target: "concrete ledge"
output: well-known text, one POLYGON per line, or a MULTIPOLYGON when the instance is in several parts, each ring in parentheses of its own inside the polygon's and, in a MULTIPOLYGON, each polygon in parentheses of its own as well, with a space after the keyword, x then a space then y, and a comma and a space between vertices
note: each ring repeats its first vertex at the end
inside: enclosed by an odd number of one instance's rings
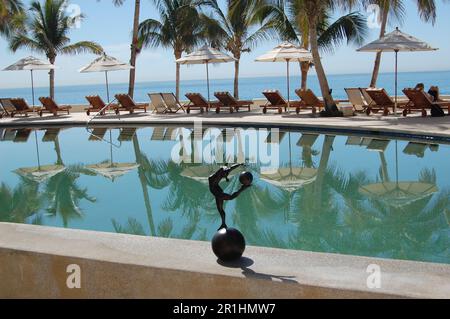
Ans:
POLYGON ((338 298, 379 298, 402 297, 450 298, 450 265, 360 257, 255 247, 248 247, 245 253, 246 258, 234 265, 219 265, 212 253, 208 242, 178 240, 76 230, 19 224, 0 223, 0 298, 22 297, 27 298, 338 298), (70 264, 78 264, 81 269, 81 289, 69 289, 66 285, 67 276, 66 267, 70 264), (366 270, 369 264, 378 264, 381 269, 381 288, 368 289, 366 283, 368 274, 366 270))

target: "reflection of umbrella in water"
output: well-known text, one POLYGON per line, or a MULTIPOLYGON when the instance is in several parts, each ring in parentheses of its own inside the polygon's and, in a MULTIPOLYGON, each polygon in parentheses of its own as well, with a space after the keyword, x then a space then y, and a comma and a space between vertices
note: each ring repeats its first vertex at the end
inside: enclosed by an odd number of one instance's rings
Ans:
POLYGON ((139 164, 133 163, 114 163, 111 161, 107 161, 102 163, 90 165, 86 165, 86 169, 87 168, 95 173, 103 176, 113 181, 118 178, 124 175, 130 171, 139 167, 139 164))
POLYGON ((308 167, 292 167, 291 148, 291 136, 289 131, 289 167, 281 167, 277 169, 262 169, 260 175, 261 180, 263 180, 269 183, 278 187, 282 188, 291 193, 297 190, 305 185, 312 183, 316 179, 317 173, 317 169, 308 167))
POLYGON ((110 160, 98 164, 86 165, 85 167, 92 172, 96 174, 101 175, 109 179, 114 182, 118 178, 135 169, 139 167, 139 164, 135 163, 114 163, 113 158, 112 145, 113 147, 112 140, 112 135, 110 129, 110 142, 109 140, 110 148, 110 160))
POLYGON ((382 165, 381 166, 381 176, 382 182, 365 185, 359 187, 359 193, 371 198, 382 201, 391 206, 397 208, 405 206, 430 196, 439 190, 434 183, 430 183, 425 181, 399 181, 398 172, 398 154, 397 140, 396 142, 396 181, 390 181, 387 170, 387 164, 384 157, 384 153, 380 153, 382 165))
POLYGON ((35 131, 36 148, 37 160, 37 166, 35 167, 17 168, 14 172, 19 175, 30 180, 40 183, 45 181, 61 172, 62 172, 66 169, 64 165, 54 164, 56 165, 41 165, 40 160, 40 156, 38 143, 37 138, 37 132, 35 131))

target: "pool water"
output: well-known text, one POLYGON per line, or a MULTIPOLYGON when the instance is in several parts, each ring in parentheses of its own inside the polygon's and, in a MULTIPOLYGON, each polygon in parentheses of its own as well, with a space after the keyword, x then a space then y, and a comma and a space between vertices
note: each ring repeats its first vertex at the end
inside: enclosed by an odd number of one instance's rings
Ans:
MULTIPOLYGON (((234 200, 226 203, 227 225, 241 229, 249 245, 388 258, 450 263, 450 145, 442 143, 390 138, 279 130, 279 140, 270 136, 273 132, 263 129, 254 131, 256 140, 249 140, 246 129, 204 129, 193 135, 192 128, 154 126, 138 128, 84 128, 0 129, 0 221, 132 234, 209 241, 220 224, 220 217, 207 184, 207 177, 225 162, 247 162, 246 169, 254 174, 254 184, 234 200), (271 156, 264 158, 257 152, 267 145, 271 156)), ((240 188, 237 173, 221 186, 230 193, 240 188)))

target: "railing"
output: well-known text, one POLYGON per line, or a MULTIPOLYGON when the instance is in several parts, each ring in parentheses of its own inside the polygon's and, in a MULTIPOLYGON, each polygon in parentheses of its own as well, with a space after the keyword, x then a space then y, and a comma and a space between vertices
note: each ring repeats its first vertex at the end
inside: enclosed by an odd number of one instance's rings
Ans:
MULTIPOLYGON (((110 107, 116 100, 116 98, 115 98, 101 109, 100 110, 98 113, 91 117, 89 121, 87 123, 87 127, 89 127, 89 125, 95 118, 99 116, 105 111, 110 108, 110 107)), ((120 121, 120 113, 121 112, 117 113, 120 121)))
MULTIPOLYGON (((112 104, 116 101, 116 98, 115 98, 101 109, 100 109, 98 113, 91 117, 88 121, 86 125, 86 129, 90 134, 103 141, 117 148, 121 148, 121 142, 118 143, 120 144, 116 144, 112 142, 111 129, 109 129, 110 140, 109 141, 104 138, 97 135, 93 134, 93 130, 89 126, 94 119, 99 116, 104 112, 109 109, 112 104)), ((120 121, 120 112, 116 115, 118 115, 120 121)))

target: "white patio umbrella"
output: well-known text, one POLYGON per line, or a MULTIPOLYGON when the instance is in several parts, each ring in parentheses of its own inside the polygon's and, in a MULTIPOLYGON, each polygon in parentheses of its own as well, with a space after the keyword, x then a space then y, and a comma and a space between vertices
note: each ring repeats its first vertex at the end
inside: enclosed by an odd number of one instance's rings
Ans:
POLYGON ((254 60, 257 62, 285 62, 287 70, 287 91, 288 105, 290 102, 290 87, 289 64, 291 62, 309 62, 313 61, 313 58, 311 52, 307 50, 294 45, 294 44, 287 42, 283 42, 265 54, 260 56, 254 60))
POLYGON ((33 70, 47 70, 56 69, 56 66, 46 61, 38 59, 32 56, 30 56, 20 60, 13 64, 3 69, 3 71, 30 71, 31 77, 32 97, 33 107, 35 104, 34 91, 34 87, 33 70))
POLYGON ((209 72, 209 67, 208 69, 209 64, 233 62, 237 60, 236 59, 224 53, 223 53, 216 49, 210 47, 206 46, 201 47, 198 51, 193 52, 181 58, 176 60, 176 63, 181 64, 206 64, 207 81, 208 101, 210 101, 210 95, 209 72))
POLYGON ((80 73, 99 72, 104 72, 106 81, 107 97, 108 103, 110 102, 109 93, 108 72, 114 71, 127 70, 133 69, 134 67, 126 63, 122 62, 112 56, 108 56, 105 52, 102 55, 90 63, 79 70, 80 73))
POLYGON ((407 52, 426 51, 434 51, 439 49, 433 48, 428 44, 412 36, 402 32, 401 32, 398 27, 392 32, 387 34, 383 37, 368 44, 357 50, 357 51, 362 52, 395 52, 395 93, 394 116, 396 113, 397 106, 398 88, 398 52, 403 51, 407 52))

